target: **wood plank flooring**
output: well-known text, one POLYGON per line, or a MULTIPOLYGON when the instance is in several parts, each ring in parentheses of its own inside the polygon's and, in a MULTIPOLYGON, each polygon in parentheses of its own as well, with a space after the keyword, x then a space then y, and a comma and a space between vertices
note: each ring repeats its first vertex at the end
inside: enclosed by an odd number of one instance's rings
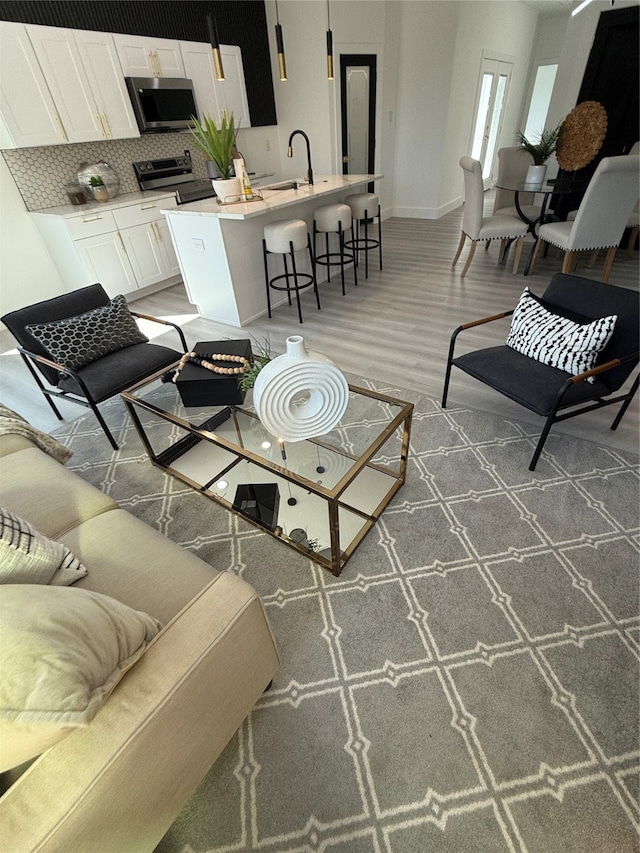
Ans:
MULTIPOLYGON (((383 271, 378 270, 376 253, 370 254, 369 279, 364 278, 364 262, 359 267, 359 287, 354 286, 352 270, 347 273, 347 294, 342 297, 339 273, 320 286, 321 310, 317 310, 313 294, 307 290, 302 297, 303 325, 298 324, 296 307, 284 304, 275 309, 271 321, 265 316, 242 329, 205 320, 188 301, 182 284, 141 297, 131 305, 137 310, 161 317, 178 318, 191 345, 197 341, 249 337, 258 342, 268 336, 273 352, 283 352, 287 335, 302 334, 308 347, 328 355, 344 371, 417 390, 440 399, 450 335, 457 325, 513 307, 525 285, 539 295, 562 264, 561 254, 551 248, 548 257, 540 259, 534 276, 512 275, 509 260, 504 267, 497 263, 499 245, 496 240, 486 252, 479 246, 465 279, 460 276, 469 245, 468 241, 455 270, 450 267, 460 235, 461 208, 438 220, 390 219, 383 223, 383 271)), ((0 334, 2 401, 48 432, 59 424, 15 353, 9 352, 13 340, 7 331, 0 334)), ((616 413, 613 407, 557 424, 555 430, 637 453, 638 449, 639 404, 636 398, 616 432, 608 429, 616 413)), ((455 370, 450 391, 451 401, 541 425, 541 419, 455 370)), ((502 342, 508 330, 508 320, 489 324, 460 337, 461 349, 470 349, 502 342)), ((638 251, 629 262, 623 249, 617 253, 609 283, 636 289, 639 285, 638 251)), ((590 278, 600 278, 604 256, 594 269, 587 269, 587 252, 575 273, 590 278)), ((79 417, 85 410, 64 402, 60 407, 66 417, 79 417)), ((528 237, 520 267, 522 271, 532 243, 528 237)), ((485 202, 490 209, 490 193, 485 202)))

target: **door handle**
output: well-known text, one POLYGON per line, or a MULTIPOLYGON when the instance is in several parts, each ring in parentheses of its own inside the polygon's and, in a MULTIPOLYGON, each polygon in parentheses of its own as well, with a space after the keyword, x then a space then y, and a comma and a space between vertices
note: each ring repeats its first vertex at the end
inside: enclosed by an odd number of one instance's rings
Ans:
POLYGON ((349 162, 349 157, 347 156, 343 156, 342 161, 345 164, 349 162))

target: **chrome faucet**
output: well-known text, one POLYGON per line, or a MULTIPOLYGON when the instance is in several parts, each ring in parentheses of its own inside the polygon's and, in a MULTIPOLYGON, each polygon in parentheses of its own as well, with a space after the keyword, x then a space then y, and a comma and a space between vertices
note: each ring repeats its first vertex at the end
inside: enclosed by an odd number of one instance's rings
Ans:
POLYGON ((314 185, 313 177, 313 173, 311 161, 310 142, 308 136, 304 131, 298 129, 293 131, 290 135, 288 143, 288 151, 287 155, 289 158, 293 158, 292 142, 293 138, 298 134, 302 135, 306 142, 308 165, 308 181, 309 185, 314 185))

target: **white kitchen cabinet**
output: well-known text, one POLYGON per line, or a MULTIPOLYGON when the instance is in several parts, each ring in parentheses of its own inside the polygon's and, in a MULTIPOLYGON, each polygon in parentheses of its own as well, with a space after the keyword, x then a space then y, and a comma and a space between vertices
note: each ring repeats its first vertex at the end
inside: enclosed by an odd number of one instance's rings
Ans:
POLYGON ((35 51, 24 24, 4 21, 0 21, 0 146, 2 149, 63 144, 66 140, 64 128, 35 51))
POLYGON ((75 30, 74 36, 97 107, 104 138, 111 139, 120 139, 140 136, 137 122, 134 114, 116 49, 113 35, 106 33, 75 30))
POLYGON ((182 41, 180 45, 186 77, 193 81, 196 103, 201 121, 205 115, 214 118, 218 123, 220 111, 217 95, 217 84, 211 46, 206 43, 182 41))
POLYGON ((225 77, 224 81, 216 81, 216 90, 219 107, 233 113, 236 127, 246 128, 251 126, 247 97, 241 50, 239 46, 231 45, 220 45, 220 50, 225 77))
POLYGON ((38 212, 32 214, 35 222, 60 276, 71 290, 97 282, 102 284, 109 296, 125 293, 166 281, 167 285, 177 283, 180 271, 166 221, 160 210, 177 206, 175 196, 160 196, 133 203, 109 203, 109 207, 95 207, 80 213, 69 214, 38 212))
POLYGON ((159 38, 124 34, 114 34, 115 44, 124 76, 143 77, 173 77, 182 78, 186 77, 179 41, 159 38))
POLYGON ((225 77, 224 81, 217 80, 214 66, 211 46, 206 43, 180 42, 185 69, 185 75, 193 81, 197 104, 201 120, 204 115, 209 115, 219 122, 222 108, 232 113, 237 127, 246 128, 250 126, 250 121, 241 53, 239 46, 227 45, 219 45, 225 77))

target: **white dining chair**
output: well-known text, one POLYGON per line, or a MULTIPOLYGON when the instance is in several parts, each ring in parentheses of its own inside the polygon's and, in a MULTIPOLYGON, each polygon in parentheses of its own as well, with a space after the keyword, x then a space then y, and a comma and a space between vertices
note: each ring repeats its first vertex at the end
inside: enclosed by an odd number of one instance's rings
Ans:
POLYGON ((640 176, 640 155, 623 155, 601 159, 592 177, 574 219, 563 222, 548 223, 540 226, 539 235, 531 265, 533 273, 542 246, 546 242, 559 248, 565 252, 562 272, 572 272, 575 268, 579 252, 608 249, 601 281, 608 281, 616 252, 638 197, 638 188, 640 176))
MULTIPOLYGON (((514 204, 514 190, 502 189, 500 185, 522 182, 525 180, 529 165, 533 164, 533 157, 521 146, 499 148, 498 153, 498 176, 496 182, 493 215, 502 215, 519 216, 518 211, 514 204)), ((541 205, 535 205, 535 193, 521 192, 519 196, 520 207, 526 217, 534 221, 540 217, 541 211, 541 205)))
POLYGON ((467 259, 460 277, 465 276, 475 253, 477 243, 497 239, 501 240, 500 262, 503 262, 507 249, 507 241, 515 239, 516 243, 513 271, 516 275, 521 255, 524 239, 529 225, 517 216, 504 215, 487 217, 483 215, 484 200, 483 193, 482 164, 478 160, 465 156, 459 161, 464 173, 464 201, 461 237, 452 265, 454 268, 458 260, 467 237, 472 241, 467 259))

